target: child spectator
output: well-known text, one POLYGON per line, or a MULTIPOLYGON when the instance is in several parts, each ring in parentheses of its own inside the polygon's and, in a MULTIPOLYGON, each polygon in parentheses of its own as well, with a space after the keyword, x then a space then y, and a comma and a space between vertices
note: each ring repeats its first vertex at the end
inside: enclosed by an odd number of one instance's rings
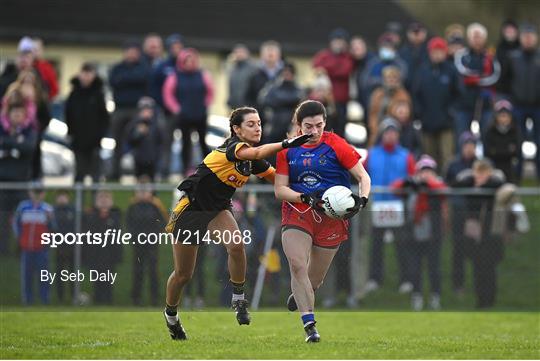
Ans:
MULTIPOLYGON (((5 113, 0 116, 0 182, 22 182, 29 181, 31 177, 32 160, 36 143, 36 131, 27 123, 27 109, 25 103, 21 101, 9 101, 6 106, 5 113)), ((9 253, 10 226, 11 215, 18 205, 26 196, 24 191, 11 189, 0 189, 0 238, 0 254, 5 254, 9 253)))
MULTIPOLYGON (((48 204, 44 202, 45 193, 43 189, 34 189, 29 192, 30 199, 21 202, 17 208, 13 221, 13 228, 18 239, 21 252, 21 280, 22 304, 29 305, 33 303, 33 289, 36 279, 40 280, 40 274, 42 270, 48 270, 49 265, 48 252, 47 246, 42 243, 41 237, 43 233, 55 232, 55 226, 53 208, 48 204)), ((44 305, 49 303, 49 283, 46 281, 39 281, 39 292, 41 301, 44 305)))
MULTIPOLYGON (((87 231, 104 234, 108 230, 119 230, 121 227, 121 212, 119 208, 114 205, 113 197, 111 191, 101 190, 96 192, 94 205, 85 215, 83 219, 83 232, 87 231)), ((83 259, 88 268, 95 270, 101 273, 109 272, 114 273, 117 266, 121 261, 122 257, 122 245, 113 245, 109 244, 104 248, 99 245, 88 245, 83 251, 83 259)), ((94 282, 94 302, 97 304, 113 304, 113 285, 108 281, 103 281, 99 280, 94 282)))
POLYGON ((138 116, 132 121, 128 127, 128 133, 127 140, 132 149, 135 161, 135 175, 138 177, 145 176, 153 180, 156 173, 162 148, 162 134, 157 122, 157 118, 155 112, 155 103, 153 99, 149 97, 142 97, 138 103, 138 116))
MULTIPOLYGON (((76 216, 74 207, 72 203, 71 205, 69 192, 65 190, 59 190, 56 195, 54 210, 55 218, 57 227, 56 232, 65 235, 65 234, 75 232, 75 218, 76 216)), ((74 268, 74 245, 62 244, 56 248, 56 271, 58 275, 63 270, 67 270, 71 272, 76 271, 74 268)), ((57 295, 60 302, 64 301, 64 292, 65 282, 57 282, 57 295)), ((68 300, 73 300, 74 292, 74 288, 71 282, 70 292, 68 296, 68 300)))
POLYGON ((507 181, 513 183, 517 182, 516 168, 521 150, 520 130, 513 120, 512 110, 513 110, 512 104, 506 100, 499 100, 494 106, 494 116, 484 136, 484 155, 493 161, 495 168, 500 169, 505 174, 507 181))

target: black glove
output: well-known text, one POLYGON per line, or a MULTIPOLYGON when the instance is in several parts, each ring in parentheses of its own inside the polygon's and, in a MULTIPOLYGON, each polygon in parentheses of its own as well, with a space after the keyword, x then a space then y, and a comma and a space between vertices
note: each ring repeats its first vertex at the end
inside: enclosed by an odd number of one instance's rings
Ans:
POLYGON ((300 196, 302 202, 308 205, 313 209, 320 211, 324 211, 322 205, 324 202, 320 197, 320 196, 315 193, 313 193, 305 194, 305 193, 300 196))
POLYGON ((355 201, 355 202, 354 206, 347 209, 347 215, 343 218, 347 219, 351 218, 361 209, 365 208, 368 202, 368 198, 363 196, 361 197, 353 193, 352 196, 355 201))
POLYGON ((282 146, 284 149, 293 147, 297 147, 302 145, 306 143, 312 136, 312 134, 304 134, 290 139, 286 139, 282 141, 282 146))

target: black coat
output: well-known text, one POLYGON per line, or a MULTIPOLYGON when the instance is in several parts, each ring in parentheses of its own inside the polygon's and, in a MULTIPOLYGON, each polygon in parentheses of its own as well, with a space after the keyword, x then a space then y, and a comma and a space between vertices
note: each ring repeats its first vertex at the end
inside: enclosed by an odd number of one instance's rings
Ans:
POLYGON ((162 135, 155 118, 148 120, 138 117, 128 124, 127 135, 127 141, 133 152, 134 158, 136 163, 142 165, 148 165, 157 163, 159 159, 162 149, 162 135), (141 132, 138 127, 141 123, 147 125, 147 132, 145 133, 141 132))
POLYGON ((484 155, 492 160, 496 168, 502 170, 509 182, 516 182, 516 176, 514 166, 520 152, 521 138, 519 129, 513 122, 506 133, 501 132, 492 121, 484 136, 484 155))
POLYGON ((150 79, 150 69, 144 60, 140 60, 139 62, 133 63, 128 63, 123 61, 113 66, 109 75, 109 82, 113 91, 113 97, 117 108, 135 108, 139 99, 143 96, 148 95, 150 79))
POLYGON ((9 133, 0 125, 0 181, 29 181, 31 178, 32 165, 35 151, 37 146, 37 135, 35 130, 31 126, 14 134, 9 133))
POLYGON ((417 117, 421 120, 423 132, 432 133, 454 128, 451 113, 451 108, 458 93, 458 82, 457 73, 454 66, 449 61, 445 61, 439 64, 434 64, 430 61, 426 61, 417 71, 413 84, 412 96, 414 104, 414 110, 417 117))
POLYGON ((88 88, 83 88, 80 83, 79 79, 75 77, 71 81, 73 88, 67 99, 65 107, 65 119, 68 126, 68 131, 72 138, 72 145, 75 150, 91 150, 99 147, 101 139, 105 134, 109 125, 109 114, 106 108, 103 90, 103 82, 98 76, 88 88))

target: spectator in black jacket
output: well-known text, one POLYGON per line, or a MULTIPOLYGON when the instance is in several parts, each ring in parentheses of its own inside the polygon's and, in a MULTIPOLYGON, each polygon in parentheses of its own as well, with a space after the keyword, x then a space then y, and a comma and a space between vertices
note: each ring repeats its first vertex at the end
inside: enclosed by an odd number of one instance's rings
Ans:
MULTIPOLYGON (((465 196, 453 195, 450 199, 451 206, 452 234, 452 282, 453 288, 458 296, 462 296, 464 291, 465 263, 466 256, 465 249, 465 240, 463 236, 464 218, 463 208, 465 203, 465 196)), ((472 165, 476 159, 475 153, 477 142, 476 138, 469 132, 464 132, 459 139, 459 144, 460 154, 449 164, 444 181, 451 186, 456 183, 458 174, 464 170, 471 169, 472 165)))
MULTIPOLYGON (((159 235, 162 231, 167 214, 163 205, 159 199, 153 195, 152 190, 148 184, 142 184, 140 188, 136 190, 135 197, 127 210, 126 219, 127 230, 132 234, 133 239, 138 239, 139 235, 146 241, 154 242, 150 235, 151 234, 159 235)), ((156 243, 147 243, 143 244, 136 242, 134 246, 133 263, 133 273, 132 278, 133 282, 132 295, 132 300, 135 305, 142 305, 142 289, 145 273, 148 277, 150 292, 150 303, 155 306, 158 304, 159 289, 158 268, 158 257, 159 245, 156 243)))
POLYGON ((413 22, 408 27, 406 35, 408 41, 403 45, 399 51, 400 57, 407 63, 408 75, 405 79, 405 87, 410 91, 418 69, 426 60, 428 58, 427 49, 427 29, 421 23, 413 22))
POLYGON ((147 62, 142 59, 140 46, 137 42, 129 41, 124 44, 124 52, 122 61, 113 66, 109 75, 109 82, 112 88, 113 96, 115 104, 115 110, 112 118, 111 131, 116 143, 116 147, 114 153, 112 174, 110 178, 113 180, 118 180, 120 176, 120 160, 124 152, 125 138, 125 127, 136 114, 138 100, 148 92, 149 74, 149 68, 147 62))
MULTIPOLYGON (((263 43, 260 48, 260 62, 257 69, 250 78, 246 96, 247 103, 244 105, 255 107, 262 115, 261 106, 258 102, 259 92, 270 82, 272 82, 278 78, 283 67, 283 63, 281 59, 281 47, 278 42, 270 40, 263 43)), ((263 120, 263 128, 264 130, 264 117, 263 120)))
MULTIPOLYGON (((526 139, 532 140, 540 150, 540 50, 538 46, 538 35, 537 28, 530 24, 524 24, 520 29, 520 40, 521 48, 514 51, 509 54, 508 65, 503 73, 503 77, 510 85, 511 96, 514 107, 514 115, 516 122, 520 127, 522 136, 526 139), (533 122, 533 128, 531 133, 526 126, 526 118, 531 118, 533 122)), ((536 170, 538 179, 540 179, 540 151, 536 151, 536 170)), ((521 178, 521 163, 518 167, 518 178, 521 178)))
POLYGON ((438 36, 430 40, 428 44, 429 56, 428 60, 418 69, 416 78, 413 85, 413 92, 412 96, 415 112, 422 125, 422 144, 425 152, 433 157, 439 165, 440 169, 445 169, 454 154, 453 121, 450 109, 457 94, 457 75, 453 64, 446 60, 448 47, 446 41, 438 36))
POLYGON ((132 150, 135 161, 135 173, 136 177, 145 176, 153 180, 157 170, 156 168, 159 163, 162 147, 162 135, 158 125, 155 113, 155 103, 153 99, 149 97, 144 97, 139 100, 138 105, 139 112, 137 116, 128 126, 128 130, 127 141, 132 150))
MULTIPOLYGON (((59 190, 56 195, 54 210, 54 215, 56 223, 56 232, 62 234, 72 233, 75 232, 75 208, 71 202, 69 192, 65 190, 59 190)), ((75 271, 74 266, 74 245, 70 244, 60 244, 56 250, 56 271, 58 275, 63 270, 75 271)), ((57 282, 57 295, 60 302, 64 301, 64 294, 65 282, 57 282)), ((73 301, 74 291, 73 283, 70 283, 70 291, 68 297, 68 301, 73 301)))
POLYGON ((364 113, 364 119, 366 118, 368 113, 369 95, 363 84, 362 75, 367 65, 375 55, 368 50, 365 40, 360 36, 356 35, 351 38, 349 47, 351 56, 353 58, 354 66, 354 70, 351 76, 351 81, 350 98, 357 100, 362 105, 364 113))
MULTIPOLYGON (((89 231, 95 233, 102 233, 102 238, 107 230, 118 231, 121 227, 121 210, 114 205, 113 197, 111 191, 101 190, 96 193, 94 206, 83 216, 83 232, 89 231)), ((116 266, 121 262, 122 256, 122 244, 108 244, 105 248, 100 245, 89 245, 83 250, 83 260, 87 267, 94 270, 97 270, 100 274, 108 272, 115 273, 116 266)), ((94 302, 97 304, 113 304, 113 285, 108 281, 102 281, 98 280, 93 282, 94 288, 94 302)))
MULTIPOLYGON (((503 256, 503 249, 502 238, 492 235, 492 223, 494 211, 495 194, 487 194, 467 195, 465 202, 465 206, 463 211, 465 220, 462 231, 465 238, 465 247, 473 262, 474 286, 477 299, 476 307, 481 308, 493 307, 495 301, 497 280, 496 275, 496 268, 503 256)), ((504 177, 500 172, 496 172, 490 162, 486 160, 480 160, 474 162, 472 171, 465 171, 459 175, 457 181, 454 186, 480 189, 481 190, 496 190, 504 183, 504 177)))
MULTIPOLYGON (((500 35, 500 39, 496 51, 496 55, 497 59, 501 65, 502 70, 506 69, 510 53, 514 50, 518 49, 520 45, 519 42, 519 32, 517 24, 512 20, 506 20, 501 24, 500 35)), ((497 84, 497 91, 507 96, 510 94, 510 85, 507 78, 502 77, 497 84)))
POLYGON ((500 100, 494 104, 495 114, 484 136, 484 155, 493 161, 495 168, 500 169, 504 174, 508 182, 516 183, 517 179, 516 174, 516 168, 518 157, 521 152, 521 146, 520 133, 519 129, 513 120, 512 113, 512 106, 510 102, 506 100, 500 100))
MULTIPOLYGON (((33 156, 37 142, 37 135, 35 129, 31 126, 24 126, 27 116, 25 103, 21 101, 19 102, 7 102, 6 109, 0 120, 0 182, 23 182, 31 180, 31 175, 33 156)), ((22 200, 26 198, 26 194, 25 190, 0 189, 0 233, 0 254, 4 255, 9 253, 9 241, 11 233, 10 219, 17 206, 22 200)))
POLYGON ((280 139, 287 137, 287 133, 292 124, 292 120, 295 108, 304 97, 304 90, 296 83, 296 67, 291 62, 284 65, 281 75, 276 82, 268 85, 260 91, 258 104, 261 104, 264 110, 263 116, 267 119, 267 128, 271 128, 268 137, 267 142, 276 142, 280 139))
POLYGON ((76 167, 75 182, 83 182, 85 175, 90 175, 95 183, 99 180, 100 172, 100 161, 99 152, 101 139, 104 137, 109 124, 109 114, 106 108, 102 82, 101 77, 97 76, 95 66, 89 63, 85 63, 76 77, 72 78, 71 83, 73 87, 66 102, 65 109, 65 118, 68 128, 68 133, 72 139, 72 147, 75 153, 76 167))

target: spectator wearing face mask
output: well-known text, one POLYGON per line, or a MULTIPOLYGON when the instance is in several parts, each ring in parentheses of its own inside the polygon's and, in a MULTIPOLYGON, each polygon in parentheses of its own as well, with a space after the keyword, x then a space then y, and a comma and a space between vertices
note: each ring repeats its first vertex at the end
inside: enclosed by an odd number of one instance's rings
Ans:
POLYGON ((332 83, 332 89, 336 110, 336 120, 333 127, 336 134, 343 136, 347 117, 346 110, 349 99, 349 79, 354 69, 354 62, 348 50, 348 41, 349 35, 346 30, 339 28, 332 31, 329 36, 329 48, 322 50, 316 54, 313 60, 313 69, 323 68, 332 83))
POLYGON ((507 181, 514 183, 517 181, 516 168, 519 154, 521 151, 521 138, 519 129, 513 119, 512 112, 513 108, 510 102, 503 99, 495 103, 494 108, 494 116, 484 136, 483 145, 484 143, 484 155, 493 161, 495 168, 499 169, 505 174, 507 181))
POLYGON ((398 68, 400 72, 402 80, 407 78, 407 65, 399 55, 398 55, 394 41, 392 36, 386 33, 378 39, 378 54, 367 64, 362 76, 363 88, 366 96, 370 97, 372 92, 383 83, 383 69, 389 66, 393 66, 398 68))

